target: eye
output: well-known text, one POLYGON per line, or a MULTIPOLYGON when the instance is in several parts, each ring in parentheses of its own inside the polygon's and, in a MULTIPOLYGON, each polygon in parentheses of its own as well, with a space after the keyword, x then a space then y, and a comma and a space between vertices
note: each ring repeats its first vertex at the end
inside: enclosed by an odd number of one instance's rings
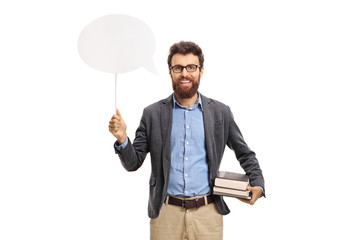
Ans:
POLYGON ((174 71, 181 71, 182 70, 182 66, 178 65, 176 65, 173 67, 174 71))
POLYGON ((195 69, 195 66, 194 65, 190 65, 189 64, 188 69, 191 70, 195 69))

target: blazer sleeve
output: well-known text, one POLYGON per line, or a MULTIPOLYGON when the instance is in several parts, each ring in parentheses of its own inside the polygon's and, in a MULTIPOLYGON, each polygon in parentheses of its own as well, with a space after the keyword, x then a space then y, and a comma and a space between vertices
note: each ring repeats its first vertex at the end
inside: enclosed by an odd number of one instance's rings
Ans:
POLYGON ((128 171, 136 171, 142 164, 146 157, 146 156, 149 151, 148 144, 148 140, 146 132, 146 118, 144 112, 141 120, 140 124, 136 132, 135 138, 133 144, 129 138, 128 143, 125 148, 120 150, 116 148, 114 143, 115 153, 119 155, 120 161, 124 168, 128 171))
POLYGON ((260 166, 255 154, 248 146, 245 141, 239 128, 235 122, 233 115, 229 107, 228 106, 229 128, 227 145, 230 149, 234 150, 236 157, 239 162, 241 166, 249 177, 251 186, 261 186, 263 189, 263 196, 265 196, 265 189, 264 180, 260 166))

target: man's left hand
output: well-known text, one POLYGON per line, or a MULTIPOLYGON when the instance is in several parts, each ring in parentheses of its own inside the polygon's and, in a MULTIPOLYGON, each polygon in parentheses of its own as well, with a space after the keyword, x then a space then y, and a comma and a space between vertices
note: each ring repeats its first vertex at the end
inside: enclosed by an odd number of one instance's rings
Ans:
POLYGON ((239 198, 237 198, 241 201, 245 203, 247 203, 251 205, 252 205, 256 202, 258 198, 260 198, 262 194, 262 190, 258 187, 252 187, 248 186, 247 189, 248 190, 251 192, 252 192, 252 198, 249 200, 239 198))

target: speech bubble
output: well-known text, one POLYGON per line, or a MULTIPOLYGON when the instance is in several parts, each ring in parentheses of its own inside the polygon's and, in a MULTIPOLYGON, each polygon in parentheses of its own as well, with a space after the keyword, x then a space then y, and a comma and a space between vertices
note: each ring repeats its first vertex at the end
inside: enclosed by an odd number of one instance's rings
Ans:
POLYGON ((94 68, 104 72, 113 73, 124 73, 132 71, 142 66, 149 71, 157 74, 153 61, 153 56, 156 44, 154 36, 149 26, 142 21, 134 17, 120 14, 115 14, 104 16, 95 20, 86 26, 80 34, 78 41, 78 50, 81 57, 85 63, 94 68))

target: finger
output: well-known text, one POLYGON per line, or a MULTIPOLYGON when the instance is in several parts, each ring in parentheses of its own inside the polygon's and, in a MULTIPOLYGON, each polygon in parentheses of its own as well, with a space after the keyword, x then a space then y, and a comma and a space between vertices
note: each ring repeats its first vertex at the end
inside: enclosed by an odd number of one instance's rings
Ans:
POLYGON ((109 125, 112 125, 120 127, 123 125, 123 120, 117 119, 113 119, 109 121, 109 125))
POLYGON ((253 187, 248 186, 246 189, 247 189, 247 190, 252 192, 253 191, 253 187))
POLYGON ((118 120, 111 122, 109 122, 109 127, 115 127, 113 128, 118 127, 119 127, 120 129, 121 125, 120 121, 116 121, 118 120))
POLYGON ((122 116, 119 111, 118 108, 116 114, 113 115, 113 119, 123 120, 122 116))
POLYGON ((109 125, 109 129, 116 129, 116 126, 112 125, 109 125))
POLYGON ((116 114, 114 114, 111 119, 113 120, 114 119, 120 120, 120 117, 116 114))

